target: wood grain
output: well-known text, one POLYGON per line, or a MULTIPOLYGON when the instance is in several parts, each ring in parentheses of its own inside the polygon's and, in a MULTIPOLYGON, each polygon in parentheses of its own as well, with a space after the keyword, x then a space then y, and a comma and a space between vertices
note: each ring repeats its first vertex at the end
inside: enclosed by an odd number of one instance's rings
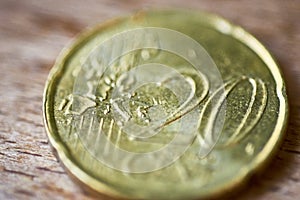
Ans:
MULTIPOLYGON (((126 14, 144 8, 171 8, 169 7, 190 8, 214 12, 245 28, 259 39, 274 55, 280 64, 287 84, 290 108, 290 118, 286 137, 280 150, 266 171, 260 177, 253 179, 246 189, 236 195, 235 199, 297 199, 300 187, 300 65, 299 47, 300 43, 300 0, 265 0, 244 0, 240 1, 226 0, 205 0, 201 1, 193 0, 175 0, 171 1, 153 0, 128 0, 124 1, 110 0, 61 1, 57 0, 32 0, 24 1, 0 0, 0 143, 0 199, 92 199, 97 198, 84 190, 71 180, 52 153, 44 130, 42 118, 42 98, 44 85, 49 71, 61 49, 70 42, 70 39, 86 26, 90 26, 110 18, 126 14)), ((97 196, 101 199, 108 198, 97 196)))

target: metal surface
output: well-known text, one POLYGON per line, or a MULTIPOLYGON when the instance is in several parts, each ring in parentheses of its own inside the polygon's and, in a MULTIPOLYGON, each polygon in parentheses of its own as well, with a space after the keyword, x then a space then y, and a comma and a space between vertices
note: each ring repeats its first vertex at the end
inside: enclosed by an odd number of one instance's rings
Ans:
POLYGON ((202 198, 216 196, 247 181, 250 175, 263 167, 272 156, 280 143, 287 122, 287 102, 284 83, 278 67, 266 49, 254 38, 242 29, 233 25, 218 17, 202 13, 178 11, 151 11, 138 13, 131 17, 119 18, 87 31, 79 36, 72 45, 61 54, 49 76, 44 95, 44 114, 47 133, 62 162, 73 175, 92 188, 100 192, 119 197, 163 199, 202 198))

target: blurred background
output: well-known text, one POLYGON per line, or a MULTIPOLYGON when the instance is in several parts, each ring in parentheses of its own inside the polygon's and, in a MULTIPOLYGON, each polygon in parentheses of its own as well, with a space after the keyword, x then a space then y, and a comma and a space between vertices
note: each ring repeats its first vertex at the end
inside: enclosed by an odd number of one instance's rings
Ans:
MULTIPOLYGON (((26 199, 30 198, 43 199, 92 199, 96 197, 90 193, 83 191, 78 185, 71 180, 52 153, 44 129, 42 115, 42 100, 44 85, 50 69, 62 48, 68 44, 74 36, 88 26, 92 26, 108 19, 132 13, 141 9, 158 8, 181 8, 212 12, 219 15, 244 28, 260 40, 271 52, 280 65, 286 80, 291 111, 287 135, 280 150, 266 172, 253 180, 245 190, 237 195, 236 199, 297 199, 300 183, 300 172, 299 168, 300 160, 300 63, 299 49, 300 43, 300 0, 292 0, 183 0, 87 0, 83 1, 59 0, 0 0, 0 199, 26 199)), ((108 197, 99 197, 104 200, 108 197)))

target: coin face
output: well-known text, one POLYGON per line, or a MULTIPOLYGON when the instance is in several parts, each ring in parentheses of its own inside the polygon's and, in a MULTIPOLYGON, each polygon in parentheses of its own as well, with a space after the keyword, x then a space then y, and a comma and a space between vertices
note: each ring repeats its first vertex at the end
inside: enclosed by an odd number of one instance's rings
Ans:
POLYGON ((287 100, 284 83, 278 67, 266 49, 253 37, 242 29, 218 17, 203 13, 179 11, 149 11, 111 21, 83 33, 59 57, 49 76, 44 95, 44 116, 47 133, 62 162, 71 173, 81 181, 95 190, 112 196, 139 199, 178 199, 214 197, 243 183, 255 172, 264 166, 274 153, 282 138, 287 120, 287 100))

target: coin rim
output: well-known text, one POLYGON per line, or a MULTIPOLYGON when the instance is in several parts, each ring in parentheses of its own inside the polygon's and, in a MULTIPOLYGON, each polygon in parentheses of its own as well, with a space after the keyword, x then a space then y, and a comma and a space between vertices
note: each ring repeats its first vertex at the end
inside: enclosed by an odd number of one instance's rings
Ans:
MULTIPOLYGON (((267 49, 253 36, 242 28, 231 23, 217 15, 201 11, 192 11, 196 14, 207 19, 206 25, 214 29, 239 41, 249 48, 265 63, 273 77, 276 84, 276 91, 279 102, 279 111, 276 125, 271 136, 266 144, 259 154, 254 158, 250 164, 241 169, 237 175, 232 180, 222 187, 208 190, 197 193, 199 198, 216 197, 235 187, 239 186, 246 182, 253 174, 264 169, 274 156, 281 143, 287 126, 288 112, 288 103, 285 84, 279 67, 267 49), (220 24, 225 24, 229 26, 231 31, 226 33, 221 29, 220 24)), ((65 67, 64 64, 68 57, 83 44, 96 34, 107 27, 117 25, 121 22, 127 20, 131 16, 125 16, 104 22, 103 24, 87 29, 74 38, 74 40, 62 50, 48 76, 45 86, 43 98, 43 116, 45 128, 50 142, 62 163, 69 172, 81 182, 98 192, 120 198, 138 198, 135 196, 130 196, 123 193, 119 190, 90 175, 78 166, 69 153, 67 148, 60 139, 55 126, 54 114, 50 109, 53 102, 53 93, 56 81, 59 80, 60 73, 63 73, 65 67)), ((187 12, 183 10, 171 9, 173 10, 157 10, 153 12, 187 12)), ((149 10, 147 11, 141 11, 134 15, 138 17, 141 13, 150 13, 153 11, 149 10)), ((149 196, 144 196, 141 198, 146 198, 149 196)))

